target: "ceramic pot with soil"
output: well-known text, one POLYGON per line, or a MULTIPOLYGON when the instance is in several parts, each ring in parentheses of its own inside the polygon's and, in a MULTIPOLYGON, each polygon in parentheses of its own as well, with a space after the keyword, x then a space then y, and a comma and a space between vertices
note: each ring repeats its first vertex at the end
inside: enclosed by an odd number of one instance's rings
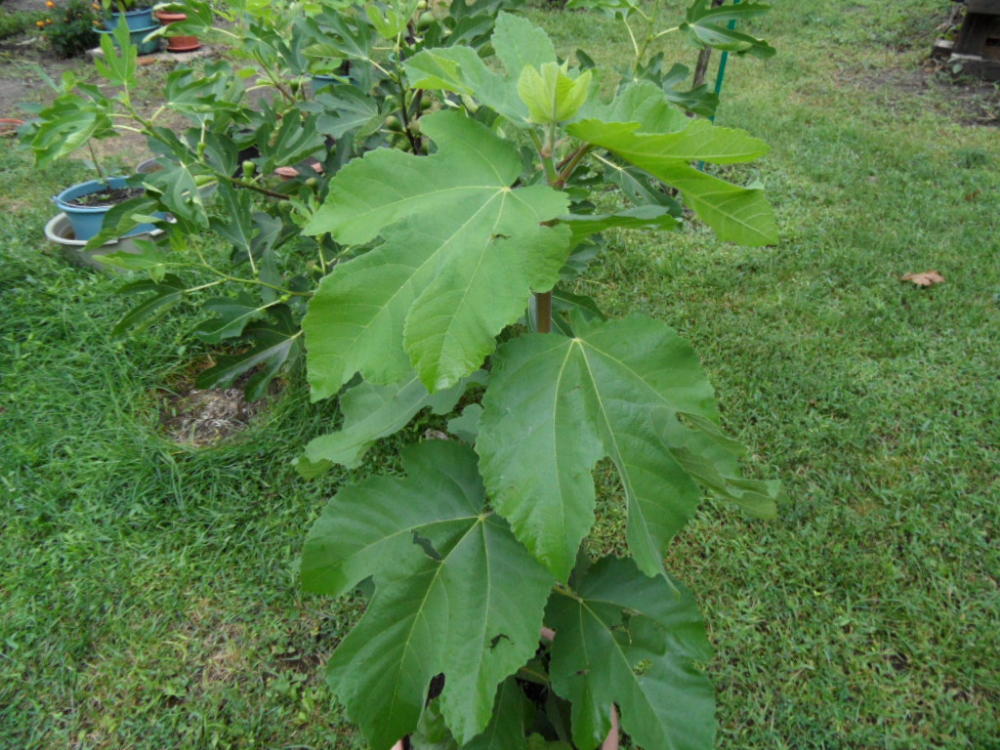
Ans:
MULTIPOLYGON (((165 34, 167 41, 167 51, 174 53, 188 52, 198 49, 202 46, 199 37, 193 35, 179 36, 171 36, 169 31, 165 34)), ((155 15, 163 26, 168 26, 171 24, 187 20, 186 14, 177 12, 157 11, 155 15)))
MULTIPOLYGON (((93 180, 70 187, 54 198, 59 209, 65 213, 71 224, 75 240, 88 241, 102 230, 105 217, 114 206, 143 194, 143 189, 128 186, 126 177, 113 177, 106 180, 93 180)), ((129 236, 150 232, 156 228, 153 224, 141 224, 124 235, 129 236)))

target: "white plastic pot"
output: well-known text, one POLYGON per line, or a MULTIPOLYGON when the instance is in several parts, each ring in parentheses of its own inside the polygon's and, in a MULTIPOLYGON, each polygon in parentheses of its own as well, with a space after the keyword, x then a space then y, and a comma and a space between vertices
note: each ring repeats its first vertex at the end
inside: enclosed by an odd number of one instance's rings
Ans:
POLYGON ((124 272, 123 270, 100 262, 96 257, 116 252, 139 253, 135 240, 142 239, 154 239, 163 234, 163 229, 153 229, 152 231, 112 240, 97 248, 86 249, 87 240, 76 240, 71 223, 65 213, 59 213, 48 222, 45 228, 46 238, 60 248, 67 259, 76 265, 114 272, 124 272))

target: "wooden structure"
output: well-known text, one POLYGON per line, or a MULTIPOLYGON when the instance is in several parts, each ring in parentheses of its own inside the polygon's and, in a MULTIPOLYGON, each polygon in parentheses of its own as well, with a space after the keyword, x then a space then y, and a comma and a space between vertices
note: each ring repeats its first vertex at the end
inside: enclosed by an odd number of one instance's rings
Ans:
POLYGON ((1000 81, 1000 0, 966 0, 966 14, 958 35, 950 61, 961 65, 961 72, 979 77, 989 81, 1000 81))

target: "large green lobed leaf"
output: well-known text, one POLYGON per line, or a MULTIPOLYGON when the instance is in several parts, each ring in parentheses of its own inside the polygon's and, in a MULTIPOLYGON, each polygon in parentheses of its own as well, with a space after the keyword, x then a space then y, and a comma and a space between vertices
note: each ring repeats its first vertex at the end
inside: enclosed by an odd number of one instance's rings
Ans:
POLYGON ((687 203, 715 232, 721 239, 751 246, 774 244, 779 240, 773 209, 761 189, 739 187, 691 166, 693 161, 727 164, 751 161, 767 153, 767 144, 738 130, 717 127, 704 120, 694 120, 680 131, 658 132, 652 129, 649 96, 635 99, 636 113, 631 117, 626 106, 616 106, 607 113, 623 119, 619 123, 590 119, 571 124, 567 129, 570 134, 587 142, 605 148, 679 190, 687 203))
POLYGON ((647 750, 710 750, 714 745, 714 692, 711 682, 694 664, 710 660, 712 653, 703 621, 691 592, 662 576, 648 578, 640 574, 630 560, 604 558, 583 574, 573 594, 555 593, 546 611, 546 622, 557 634, 552 646, 550 671, 554 690, 572 703, 573 742, 582 750, 596 748, 611 729, 611 704, 619 706, 622 727, 636 745, 647 750))
POLYGON ((441 673, 446 677, 439 703, 449 729, 461 745, 483 732, 489 724, 498 685, 533 655, 552 578, 514 537, 503 519, 483 511, 485 495, 472 449, 449 441, 431 441, 403 451, 406 478, 376 478, 342 490, 326 509, 308 537, 302 560, 302 582, 308 591, 340 595, 371 575, 377 588, 365 616, 340 645, 330 662, 328 676, 334 689, 375 750, 384 750, 417 726, 431 679, 441 673))
POLYGON ((542 185, 512 190, 522 168, 517 147, 457 112, 440 112, 422 119, 422 129, 440 148, 435 155, 419 157, 383 148, 347 166, 333 179, 327 202, 304 231, 311 234, 330 232, 338 241, 349 245, 370 242, 380 235, 385 242, 356 258, 338 265, 320 284, 303 324, 308 343, 309 373, 314 399, 329 397, 358 372, 374 383, 389 384, 402 380, 414 368, 430 392, 448 388, 478 368, 495 347, 495 336, 522 315, 533 291, 546 292, 555 284, 569 251, 570 230, 542 225, 566 213, 567 199, 563 194, 542 185))
POLYGON ((661 572, 664 546, 693 514, 702 496, 694 481, 664 445, 652 417, 661 408, 717 420, 712 389, 691 346, 663 323, 638 316, 594 325, 578 317, 574 321, 577 338, 537 334, 525 336, 502 347, 493 359, 494 367, 481 418, 476 446, 487 487, 499 512, 509 520, 519 539, 563 581, 572 569, 580 543, 594 523, 595 494, 591 470, 601 457, 610 456, 618 468, 628 501, 628 544, 640 568, 649 575, 661 572))

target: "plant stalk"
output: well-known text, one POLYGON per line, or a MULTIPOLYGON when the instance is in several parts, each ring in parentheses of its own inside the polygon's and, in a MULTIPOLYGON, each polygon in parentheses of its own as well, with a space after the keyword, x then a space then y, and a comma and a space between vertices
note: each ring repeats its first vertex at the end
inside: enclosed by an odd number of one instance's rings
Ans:
POLYGON ((93 147, 92 142, 88 139, 87 144, 94 166, 96 172, 97 172, 99 180, 104 183, 110 185, 105 174, 100 165, 93 147))
POLYGON ((535 306, 536 328, 537 332, 542 333, 551 333, 552 327, 552 292, 535 293, 535 306))

